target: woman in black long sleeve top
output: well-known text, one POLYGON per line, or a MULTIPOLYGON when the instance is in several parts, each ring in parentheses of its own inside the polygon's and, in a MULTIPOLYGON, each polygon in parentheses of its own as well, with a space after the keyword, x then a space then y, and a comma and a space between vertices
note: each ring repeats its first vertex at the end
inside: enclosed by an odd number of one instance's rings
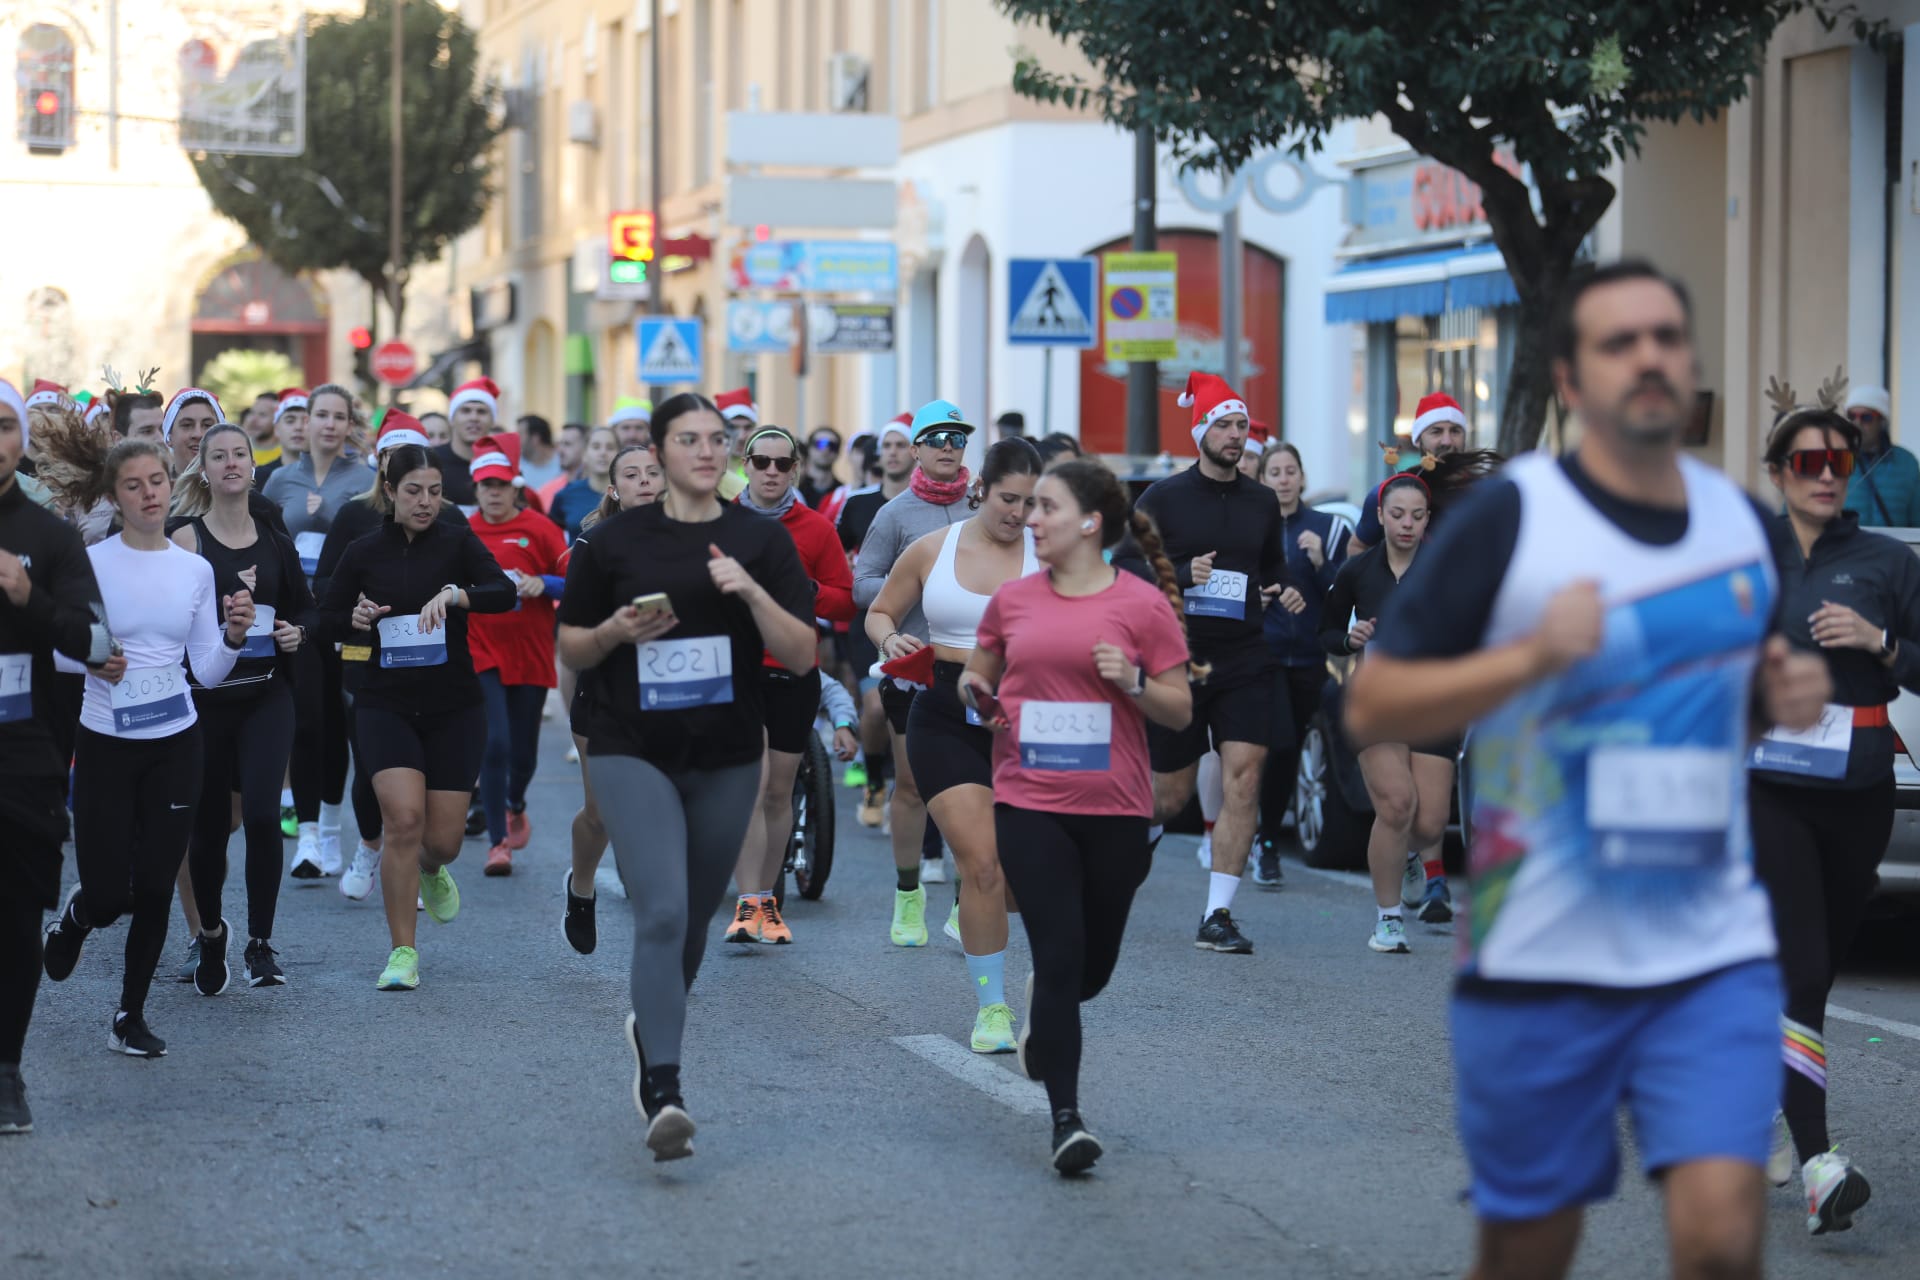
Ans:
POLYGON ((384 990, 410 990, 419 983, 414 921, 416 892, 436 923, 449 923, 459 911, 459 893, 446 866, 457 857, 486 736, 479 689, 466 641, 466 611, 505 612, 513 607, 516 589, 470 528, 455 529, 436 520, 442 504, 441 473, 424 448, 402 444, 382 460, 382 490, 393 509, 381 528, 350 545, 327 580, 318 615, 327 638, 369 644, 370 656, 357 701, 355 730, 362 760, 379 798, 384 834, 380 879, 394 949, 377 985, 384 990))

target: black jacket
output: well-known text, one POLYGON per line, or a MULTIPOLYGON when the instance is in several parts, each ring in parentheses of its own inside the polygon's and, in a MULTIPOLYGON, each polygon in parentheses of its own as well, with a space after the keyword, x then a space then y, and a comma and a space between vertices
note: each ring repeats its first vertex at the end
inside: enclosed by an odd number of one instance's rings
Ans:
MULTIPOLYGON (((30 654, 31 693, 29 714, 0 722, 0 780, 13 777, 57 777, 65 775, 68 762, 61 758, 49 728, 56 713, 54 651, 80 662, 96 665, 107 661, 110 636, 98 586, 83 541, 76 530, 26 497, 17 481, 0 494, 0 548, 22 559, 31 586, 24 606, 18 606, 0 592, 0 655, 30 654)), ((0 696, 16 691, 13 677, 0 681, 0 696)))
POLYGON ((1279 504, 1271 491, 1238 472, 1230 481, 1213 481, 1202 474, 1197 465, 1156 482, 1142 494, 1136 505, 1154 520, 1182 591, 1193 586, 1191 563, 1195 557, 1214 552, 1213 569, 1245 573, 1248 581, 1244 618, 1196 615, 1190 598, 1187 625, 1195 661, 1212 661, 1218 679, 1223 658, 1246 654, 1248 667, 1263 667, 1271 663, 1262 640, 1262 588, 1289 583, 1279 504))

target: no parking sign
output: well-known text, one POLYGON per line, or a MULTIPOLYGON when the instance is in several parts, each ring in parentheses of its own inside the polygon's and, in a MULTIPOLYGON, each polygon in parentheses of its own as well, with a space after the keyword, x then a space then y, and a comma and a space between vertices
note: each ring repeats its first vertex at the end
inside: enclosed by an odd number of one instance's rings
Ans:
POLYGON ((1172 360, 1178 357, 1177 326, 1177 254, 1157 253, 1110 253, 1103 255, 1103 320, 1105 335, 1105 356, 1108 361, 1137 362, 1172 360))

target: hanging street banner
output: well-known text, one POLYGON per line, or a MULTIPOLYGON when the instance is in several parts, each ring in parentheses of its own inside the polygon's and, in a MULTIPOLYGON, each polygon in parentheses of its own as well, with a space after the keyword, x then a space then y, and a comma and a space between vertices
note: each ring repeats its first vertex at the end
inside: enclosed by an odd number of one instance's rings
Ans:
POLYGON ((1105 358, 1110 361, 1153 362, 1176 359, 1179 354, 1176 328, 1177 253, 1141 253, 1119 252, 1102 255, 1104 280, 1102 313, 1105 335, 1105 358))
POLYGON ((892 351, 894 344, 894 307, 890 304, 817 304, 808 305, 809 340, 812 352, 819 355, 847 355, 885 353, 892 351))
POLYGON ((802 241, 764 241, 743 245, 734 258, 731 281, 733 289, 769 290, 779 292, 865 292, 892 296, 898 290, 897 250, 891 242, 806 240, 802 241))

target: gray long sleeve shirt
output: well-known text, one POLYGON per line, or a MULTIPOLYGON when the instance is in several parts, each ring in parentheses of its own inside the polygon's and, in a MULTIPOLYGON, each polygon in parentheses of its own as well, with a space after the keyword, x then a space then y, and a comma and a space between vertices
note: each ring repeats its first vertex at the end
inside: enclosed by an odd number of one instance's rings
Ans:
MULTIPOLYGON (((893 565, 912 542, 925 535, 969 519, 973 513, 964 500, 941 506, 923 500, 908 489, 887 502, 876 515, 858 551, 853 592, 856 605, 866 610, 877 598, 893 565)), ((917 604, 904 619, 896 619, 900 632, 926 641, 930 632, 922 608, 917 604)))

